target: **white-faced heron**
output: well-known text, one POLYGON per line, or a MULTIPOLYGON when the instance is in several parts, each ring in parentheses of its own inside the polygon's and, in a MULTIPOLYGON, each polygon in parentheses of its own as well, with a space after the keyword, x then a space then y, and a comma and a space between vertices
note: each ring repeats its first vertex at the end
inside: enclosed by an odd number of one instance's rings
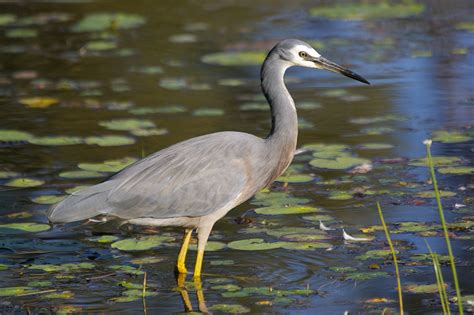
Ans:
POLYGON ((185 260, 192 231, 197 228, 198 249, 194 272, 194 277, 199 277, 201 273, 204 250, 213 225, 229 211, 250 198, 261 189, 269 185, 286 170, 293 158, 297 142, 298 124, 295 104, 284 83, 284 73, 289 67, 296 66, 329 70, 368 84, 370 83, 360 76, 324 58, 307 43, 294 39, 287 39, 280 42, 270 51, 263 64, 261 71, 261 84, 263 92, 271 107, 272 127, 268 136, 263 139, 250 134, 238 132, 220 132, 197 137, 173 145, 148 156, 129 166, 102 183, 89 187, 74 193, 50 209, 48 217, 52 223, 64 223, 88 219, 99 215, 112 216, 123 219, 132 224, 152 226, 178 226, 186 229, 176 266, 178 272, 186 273, 185 260))

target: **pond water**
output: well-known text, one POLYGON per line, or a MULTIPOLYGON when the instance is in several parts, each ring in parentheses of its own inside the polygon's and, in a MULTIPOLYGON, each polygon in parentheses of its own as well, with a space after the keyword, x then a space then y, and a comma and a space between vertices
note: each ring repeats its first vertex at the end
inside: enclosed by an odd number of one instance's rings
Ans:
MULTIPOLYGON (((391 6, 381 1, 371 5, 325 1, 174 1, 41 0, 42 1, 0 1, 0 313, 98 312, 164 314, 198 309, 200 299, 212 313, 280 313, 303 314, 381 313, 384 308, 398 310, 395 274, 383 232, 365 228, 381 224, 374 202, 380 201, 398 251, 403 286, 436 284, 425 239, 436 253, 447 254, 440 228, 437 209, 424 160, 426 150, 422 140, 433 137, 432 155, 446 157, 437 162, 437 175, 450 228, 463 296, 474 294, 472 227, 474 212, 473 188, 474 114, 474 22, 468 12, 471 1, 407 1, 391 6), (291 68, 285 79, 297 105, 300 122, 298 148, 303 148, 284 177, 254 198, 235 209, 215 225, 205 260, 202 283, 193 283, 189 276, 179 290, 173 271, 182 232, 176 229, 146 229, 115 224, 81 223, 49 228, 46 216, 47 207, 78 186, 96 184, 131 162, 169 145, 194 136, 224 130, 239 130, 266 137, 270 124, 269 109, 259 90, 259 66, 266 51, 284 37, 308 40, 324 56, 359 73, 371 82, 370 87, 333 73, 291 68), (127 251, 117 241, 136 238, 144 250, 127 251), (344 242, 342 228, 350 235, 372 239, 364 242, 344 242), (146 272, 147 296, 142 300, 142 283, 146 272), (320 232, 320 220, 334 231, 320 232)), ((416 293, 404 288, 405 310, 412 314, 442 312, 437 293, 416 293)), ((449 265, 442 263, 450 297, 454 295, 449 265)), ((194 265, 194 251, 188 256, 188 270, 194 265)))

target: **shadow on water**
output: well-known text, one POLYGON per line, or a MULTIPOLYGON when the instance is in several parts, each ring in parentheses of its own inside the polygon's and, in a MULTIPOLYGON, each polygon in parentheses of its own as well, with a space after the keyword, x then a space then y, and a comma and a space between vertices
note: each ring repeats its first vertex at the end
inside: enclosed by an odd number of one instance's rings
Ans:
MULTIPOLYGON (((399 1, 417 6, 381 10, 377 1, 372 5, 335 6, 327 1, 209 1, 199 2, 141 1, 57 1, 0 1, 0 313, 49 313, 110 312, 115 314, 192 312, 255 313, 380 313, 385 308, 397 310, 394 273, 383 235, 377 229, 379 221, 374 201, 380 200, 400 257, 402 284, 434 284, 436 279, 426 254, 425 238, 436 252, 446 254, 439 228, 436 206, 428 192, 431 188, 423 158, 423 139, 434 138, 433 154, 438 157, 438 174, 457 260, 463 295, 474 294, 472 271, 473 167, 473 56, 474 44, 472 18, 467 14, 471 1, 399 1), (258 85, 261 57, 277 40, 290 37, 306 39, 324 56, 356 71, 373 83, 369 88, 330 73, 290 69, 285 79, 297 105, 300 122, 298 147, 303 149, 287 172, 266 191, 240 206, 216 224, 206 254, 202 283, 174 277, 173 269, 181 238, 181 230, 133 228, 115 223, 80 223, 50 228, 45 215, 49 205, 82 186, 96 184, 137 159, 182 140, 202 134, 225 130, 239 130, 266 137, 270 125, 269 110, 258 85), (341 228, 353 236, 374 238, 369 242, 344 243, 341 228), (320 232, 319 221, 335 230, 320 232), (145 271, 147 282, 143 297, 145 271)), ((404 291, 406 310, 412 314, 441 311, 436 293, 415 293, 404 291)), ((442 261, 450 295, 452 290, 448 264, 442 261)), ((187 262, 190 267, 195 257, 194 242, 187 262)))

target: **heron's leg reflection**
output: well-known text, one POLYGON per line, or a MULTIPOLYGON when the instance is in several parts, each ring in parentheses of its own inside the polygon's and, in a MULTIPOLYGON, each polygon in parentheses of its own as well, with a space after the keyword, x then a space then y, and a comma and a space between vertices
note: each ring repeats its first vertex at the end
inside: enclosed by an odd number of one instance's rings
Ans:
POLYGON ((210 314, 207 308, 204 296, 201 279, 200 277, 194 277, 194 285, 196 290, 196 294, 198 302, 198 308, 200 312, 206 314, 210 314))
POLYGON ((184 273, 179 273, 177 276, 177 282, 178 290, 180 293, 183 303, 185 310, 185 312, 190 312, 194 309, 192 309, 192 304, 190 300, 188 292, 185 286, 186 274, 184 273))
POLYGON ((185 231, 183 239, 182 244, 178 257, 176 266, 176 270, 181 274, 185 274, 187 271, 185 264, 186 257, 189 245, 190 240, 192 235, 192 229, 185 229, 185 231))
MULTIPOLYGON (((192 305, 186 285, 185 280, 186 282, 186 274, 180 272, 177 276, 177 282, 178 290, 180 293, 185 310, 185 312, 189 312, 193 311, 192 305)), ((204 296, 202 284, 200 277, 194 277, 194 285, 198 302, 198 308, 201 313, 206 314, 210 314, 207 308, 204 296)))

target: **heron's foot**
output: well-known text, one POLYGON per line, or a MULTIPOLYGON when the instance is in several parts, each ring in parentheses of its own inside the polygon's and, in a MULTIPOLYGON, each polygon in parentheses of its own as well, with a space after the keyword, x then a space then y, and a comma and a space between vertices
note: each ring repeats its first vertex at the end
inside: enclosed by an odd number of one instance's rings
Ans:
POLYGON ((176 271, 180 274, 185 274, 187 273, 187 269, 185 265, 178 262, 176 266, 176 271))

